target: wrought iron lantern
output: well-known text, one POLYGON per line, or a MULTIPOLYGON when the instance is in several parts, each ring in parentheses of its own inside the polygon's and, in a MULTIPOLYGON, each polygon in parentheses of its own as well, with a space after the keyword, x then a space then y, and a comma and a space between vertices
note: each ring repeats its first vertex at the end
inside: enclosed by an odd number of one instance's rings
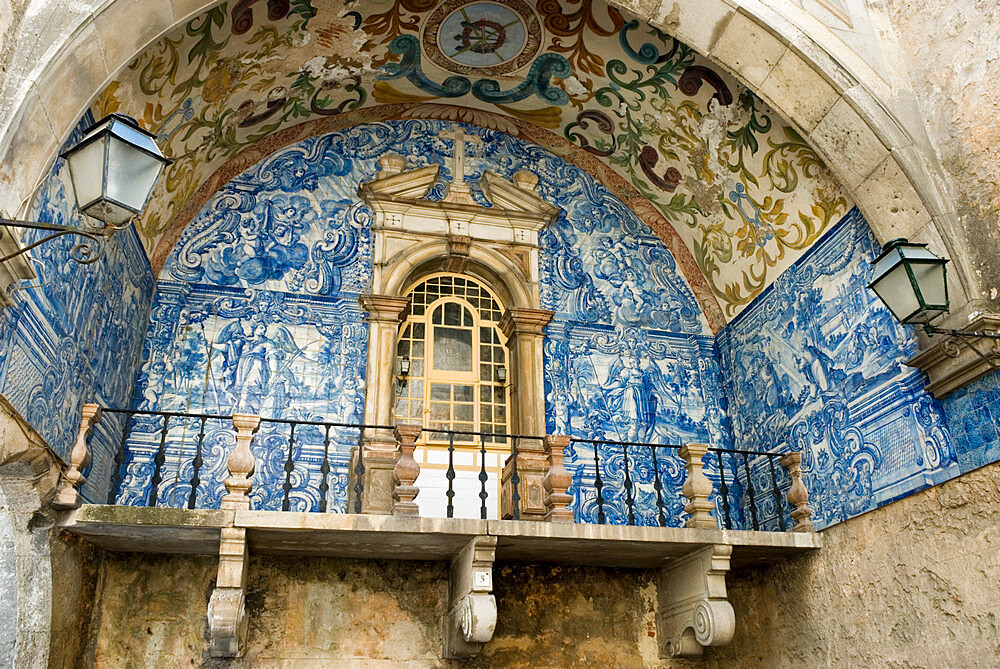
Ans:
POLYGON ((145 209, 157 180, 165 167, 172 162, 162 154, 155 142, 156 136, 140 127, 132 117, 115 113, 104 118, 85 131, 83 139, 75 146, 60 155, 67 161, 79 211, 85 215, 88 224, 86 228, 0 218, 0 226, 43 230, 53 233, 3 258, 3 262, 24 253, 49 240, 68 234, 78 235, 88 240, 75 245, 69 254, 75 261, 86 264, 95 262, 101 255, 104 243, 117 231, 125 228, 145 209))
POLYGON ((506 383, 507 377, 507 368, 503 365, 499 365, 496 369, 496 381, 502 384, 506 383))
POLYGON ((926 244, 909 242, 904 239, 894 239, 887 243, 883 251, 873 262, 872 280, 869 287, 889 309, 897 321, 903 324, 926 324, 949 310, 949 303, 946 279, 946 265, 950 260, 937 256, 926 248, 926 244))
POLYGON ((1000 333, 995 332, 952 329, 933 326, 929 322, 949 311, 949 301, 946 277, 946 265, 950 259, 939 257, 926 248, 927 244, 910 242, 905 239, 893 239, 887 243, 882 252, 872 263, 872 280, 868 286, 886 306, 898 322, 905 325, 919 325, 929 337, 935 334, 943 334, 957 337, 994 369, 1000 371, 999 367, 976 347, 970 337, 1000 339, 1000 333))

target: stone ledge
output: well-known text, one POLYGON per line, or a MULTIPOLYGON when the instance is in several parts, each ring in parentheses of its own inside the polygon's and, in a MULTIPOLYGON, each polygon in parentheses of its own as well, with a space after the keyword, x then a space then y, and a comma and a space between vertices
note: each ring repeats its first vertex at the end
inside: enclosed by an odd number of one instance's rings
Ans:
MULTIPOLYGON (((930 378, 925 388, 937 398, 941 399, 986 375, 994 370, 960 338, 948 335, 936 335, 928 340, 929 346, 904 363, 922 371, 930 378)), ((1000 316, 993 314, 980 316, 963 325, 958 324, 953 327, 977 331, 1000 331, 1000 316)), ((996 361, 1000 355, 1000 341, 982 338, 968 337, 979 350, 996 361)))
POLYGON ((502 561, 644 568, 655 568, 710 545, 733 545, 733 566, 770 562, 820 548, 823 542, 818 534, 550 523, 519 521, 456 519, 268 511, 225 511, 85 505, 65 516, 61 527, 107 550, 183 554, 217 554, 222 527, 245 527, 251 555, 288 555, 366 559, 451 560, 474 536, 497 536, 497 559, 502 561))

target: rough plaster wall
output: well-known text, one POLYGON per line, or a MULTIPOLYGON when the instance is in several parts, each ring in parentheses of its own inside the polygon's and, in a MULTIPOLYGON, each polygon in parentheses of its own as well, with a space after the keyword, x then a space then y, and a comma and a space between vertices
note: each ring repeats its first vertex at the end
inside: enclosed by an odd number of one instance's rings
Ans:
POLYGON ((812 556, 772 567, 750 570, 729 580, 730 595, 737 617, 737 635, 731 647, 711 651, 705 669, 713 667, 822 667, 996 667, 1000 662, 1000 610, 997 605, 997 584, 1000 580, 1000 526, 996 523, 1000 505, 1000 465, 995 463, 823 531, 824 547, 812 556))
POLYGON ((730 647, 708 650, 703 661, 663 661, 656 659, 654 571, 511 565, 498 565, 494 580, 500 615, 495 637, 471 664, 441 661, 441 619, 445 606, 448 572, 445 563, 352 561, 331 559, 253 558, 248 589, 249 641, 245 658, 234 662, 207 659, 206 608, 217 562, 211 557, 104 554, 100 568, 99 605, 94 612, 82 666, 114 667, 145 666, 317 666, 414 667, 437 666, 519 667, 584 666, 700 668, 731 667, 995 667, 1000 653, 1000 623, 996 603, 996 583, 1000 581, 1000 532, 995 519, 1000 507, 1000 464, 994 464, 823 531, 824 548, 815 554, 786 563, 733 573, 728 580, 737 619, 737 636, 730 647))
POLYGON ((1000 232, 997 221, 1000 204, 1000 154, 995 150, 1000 143, 1000 124, 996 122, 1000 104, 1000 3, 981 0, 885 0, 921 109, 945 170, 951 178, 951 190, 962 228, 957 234, 970 242, 964 251, 970 254, 970 266, 983 288, 983 297, 995 304, 1000 296, 1000 274, 996 259, 1000 253, 1000 232))

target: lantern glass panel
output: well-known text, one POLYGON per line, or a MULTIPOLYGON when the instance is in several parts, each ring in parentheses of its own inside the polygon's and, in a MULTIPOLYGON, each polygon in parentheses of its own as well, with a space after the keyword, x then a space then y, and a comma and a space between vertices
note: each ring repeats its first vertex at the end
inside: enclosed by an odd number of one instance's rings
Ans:
POLYGON ((81 210, 102 197, 103 187, 105 149, 107 137, 92 142, 66 155, 73 184, 76 201, 81 210))
POLYGON ((920 291, 927 313, 925 314, 926 320, 930 320, 946 310, 948 302, 946 284, 945 267, 943 263, 912 263, 911 269, 920 291))
POLYGON ((877 279, 872 283, 871 288, 890 310, 897 321, 905 323, 909 316, 921 308, 904 263, 900 262, 897 266, 888 271, 885 275, 877 279))
POLYGON ((112 134, 109 140, 108 180, 106 197, 127 210, 133 215, 141 212, 147 201, 163 167, 163 163, 155 157, 128 144, 112 134))

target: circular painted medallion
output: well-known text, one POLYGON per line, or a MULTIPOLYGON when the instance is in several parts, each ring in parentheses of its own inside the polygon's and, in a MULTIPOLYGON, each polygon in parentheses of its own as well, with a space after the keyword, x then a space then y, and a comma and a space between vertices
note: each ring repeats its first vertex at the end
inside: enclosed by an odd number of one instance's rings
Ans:
POLYGON ((429 18, 423 33, 423 46, 428 56, 434 63, 451 72, 484 76, 502 74, 526 66, 538 52, 540 44, 540 23, 524 0, 506 0, 502 3, 461 0, 449 0, 436 9, 429 18))

